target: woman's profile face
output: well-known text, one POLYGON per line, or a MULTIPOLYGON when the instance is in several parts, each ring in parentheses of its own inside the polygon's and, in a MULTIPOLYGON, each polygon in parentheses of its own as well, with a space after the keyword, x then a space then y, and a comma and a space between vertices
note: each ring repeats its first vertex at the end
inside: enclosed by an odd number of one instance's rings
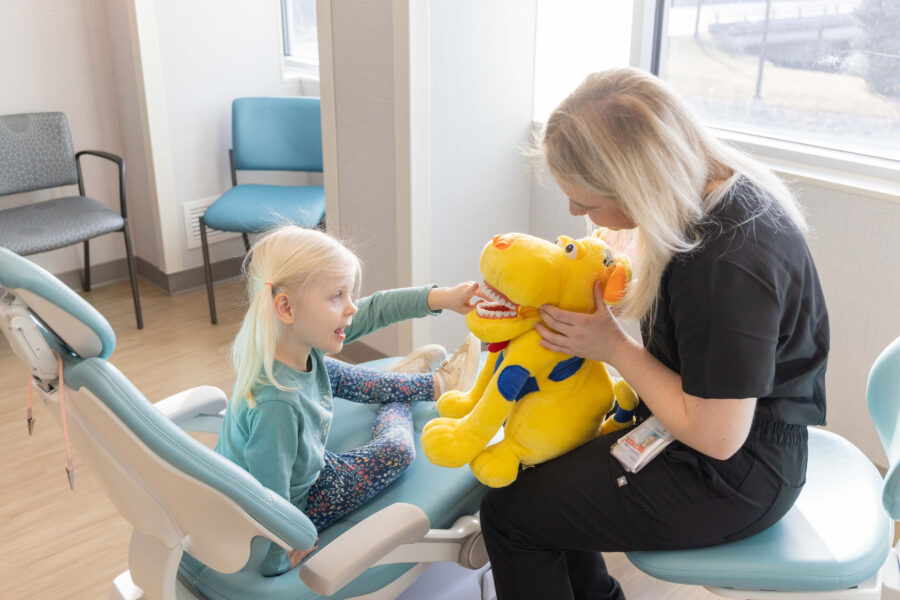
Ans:
POLYGON ((631 229, 636 227, 635 223, 629 218, 621 208, 618 200, 610 196, 605 196, 579 187, 567 182, 557 179, 558 185, 567 196, 569 200, 569 212, 574 216, 587 215, 594 224, 613 230, 631 229))

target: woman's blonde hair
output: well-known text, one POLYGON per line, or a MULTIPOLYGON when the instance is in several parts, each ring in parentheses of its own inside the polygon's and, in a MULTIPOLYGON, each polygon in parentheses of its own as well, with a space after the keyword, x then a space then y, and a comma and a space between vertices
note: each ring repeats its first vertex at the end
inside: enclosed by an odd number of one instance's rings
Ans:
POLYGON ((692 250, 703 242, 693 234, 694 227, 701 222, 743 176, 761 188, 762 213, 774 199, 802 232, 807 230, 804 216, 794 196, 774 174, 753 159, 721 142, 709 133, 680 97, 658 78, 634 68, 616 68, 592 74, 553 111, 541 134, 540 151, 555 178, 586 190, 617 199, 623 212, 636 224, 636 255, 634 276, 620 312, 626 318, 638 319, 650 313, 656 299, 662 274, 674 254, 692 250), (707 193, 707 183, 725 182, 707 193))
POLYGON ((358 292, 361 278, 361 263, 356 255, 333 237, 321 231, 290 225, 271 230, 255 242, 243 263, 242 271, 246 282, 249 305, 241 326, 232 346, 232 358, 237 377, 233 398, 237 401, 243 397, 252 409, 257 404, 251 392, 253 385, 260 381, 284 390, 289 390, 276 380, 273 374, 277 336, 277 320, 273 299, 278 292, 287 291, 297 298, 301 298, 320 276, 343 276, 349 273, 354 274, 354 293, 358 292))

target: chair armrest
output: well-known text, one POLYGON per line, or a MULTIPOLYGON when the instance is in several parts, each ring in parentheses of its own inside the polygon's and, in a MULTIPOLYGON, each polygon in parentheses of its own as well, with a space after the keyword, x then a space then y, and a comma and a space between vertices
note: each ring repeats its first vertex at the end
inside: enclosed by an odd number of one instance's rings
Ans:
POLYGON ((123 159, 117 155, 108 152, 96 150, 83 150, 76 153, 75 156, 78 179, 78 186, 80 195, 84 196, 85 192, 80 162, 80 157, 86 154, 100 157, 115 163, 118 165, 119 179, 120 213, 123 218, 127 219, 127 211, 125 189, 125 163, 123 159))
POLYGON ((429 532, 430 522, 426 514, 416 506, 404 503, 395 503, 371 515, 334 540, 304 563, 300 570, 300 577, 310 589, 324 596, 332 595, 377 562, 381 558, 399 546, 421 540, 429 532))
POLYGON ((222 418, 222 413, 227 405, 227 397, 221 389, 213 386, 198 386, 184 391, 154 403, 157 410, 183 429, 190 431, 208 431, 212 433, 218 433, 222 418))

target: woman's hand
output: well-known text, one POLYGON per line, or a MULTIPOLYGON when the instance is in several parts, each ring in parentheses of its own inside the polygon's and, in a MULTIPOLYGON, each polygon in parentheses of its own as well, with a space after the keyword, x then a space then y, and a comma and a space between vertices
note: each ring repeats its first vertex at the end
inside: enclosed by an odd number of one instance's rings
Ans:
POLYGON ((539 309, 544 323, 535 324, 535 328, 542 337, 540 344, 545 348, 562 353, 608 363, 615 366, 617 350, 628 343, 630 339, 610 311, 604 300, 599 280, 594 286, 594 295, 597 308, 594 313, 588 314, 567 311, 551 305, 544 305, 539 309))
POLYGON ((470 302, 478 290, 478 284, 473 281, 468 281, 456 285, 452 287, 437 287, 430 290, 427 297, 427 301, 428 305, 431 310, 450 310, 462 314, 466 314, 471 311, 474 307, 470 302))
MULTIPOLYGON (((309 549, 300 550, 296 549, 286 552, 290 562, 290 566, 292 569, 298 565, 309 555, 313 552, 318 549, 317 545, 309 549)), ((316 545, 318 542, 318 537, 316 540, 316 545)))

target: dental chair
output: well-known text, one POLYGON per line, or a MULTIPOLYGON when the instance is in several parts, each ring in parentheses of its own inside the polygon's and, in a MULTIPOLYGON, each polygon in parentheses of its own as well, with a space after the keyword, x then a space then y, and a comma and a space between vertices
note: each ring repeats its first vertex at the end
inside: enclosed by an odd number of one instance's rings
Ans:
MULTIPOLYGON (((453 561, 475 570, 488 562, 475 512, 484 490, 468 469, 441 469, 425 460, 417 439, 418 459, 397 481, 362 507, 319 534, 303 512, 259 484, 252 476, 191 437, 186 431, 218 432, 226 402, 225 393, 211 386, 194 388, 152 404, 107 360, 116 345, 111 326, 94 308, 44 269, 0 247, 0 327, 32 378, 29 394, 41 399, 60 420, 64 433, 96 475, 117 510, 134 528, 128 553, 130 569, 115 578, 108 598, 114 600, 237 600, 264 598, 271 600, 308 600, 322 598, 372 600, 395 598, 433 562, 453 561), (270 540, 287 549, 311 548, 319 537, 319 549, 299 567, 277 577, 265 578, 256 571, 270 540)), ((376 407, 334 399, 335 419, 328 446, 336 452, 368 442, 376 407)), ((418 403, 413 409, 416 431, 437 414, 432 403, 418 403)), ((368 364, 378 367, 391 360, 387 359, 368 364)), ((67 470, 72 484, 71 462, 67 470)))
POLYGON ((740 541, 713 547, 673 551, 627 552, 627 558, 642 571, 664 581, 703 586, 716 595, 730 598, 756 600, 900 600, 900 571, 897 548, 893 546, 894 520, 900 519, 900 341, 899 337, 885 349, 874 363, 868 378, 867 395, 869 411, 891 466, 883 478, 869 459, 849 441, 833 433, 817 428, 809 428, 809 459, 806 483, 796 503, 780 521, 765 531, 740 541))

